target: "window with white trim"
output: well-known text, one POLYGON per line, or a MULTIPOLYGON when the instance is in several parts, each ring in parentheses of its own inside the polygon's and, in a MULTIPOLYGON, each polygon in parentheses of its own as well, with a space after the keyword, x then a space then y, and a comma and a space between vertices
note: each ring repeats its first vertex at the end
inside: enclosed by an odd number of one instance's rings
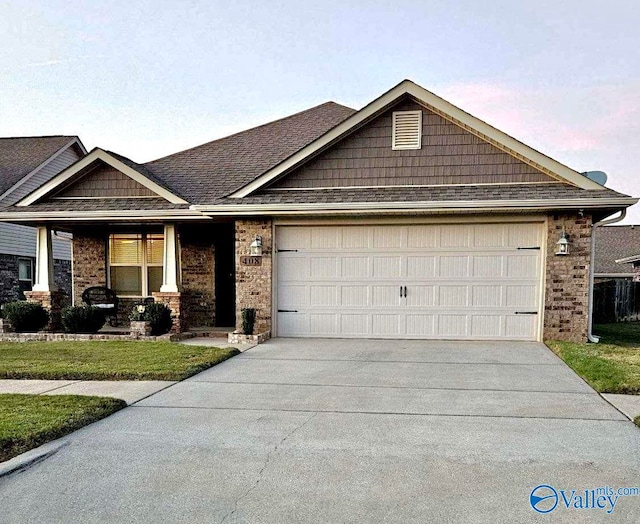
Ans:
POLYGON ((392 117, 392 150, 398 150, 421 149, 422 121, 422 110, 416 111, 405 111, 393 112, 392 117))
POLYGON ((18 282, 20 291, 22 292, 31 290, 33 286, 33 260, 29 258, 19 258, 17 262, 18 262, 18 282))
POLYGON ((163 266, 164 236, 160 234, 111 234, 109 238, 109 252, 108 256, 109 268, 109 287, 115 291, 119 296, 140 297, 148 296, 155 291, 159 291, 163 281, 163 266))

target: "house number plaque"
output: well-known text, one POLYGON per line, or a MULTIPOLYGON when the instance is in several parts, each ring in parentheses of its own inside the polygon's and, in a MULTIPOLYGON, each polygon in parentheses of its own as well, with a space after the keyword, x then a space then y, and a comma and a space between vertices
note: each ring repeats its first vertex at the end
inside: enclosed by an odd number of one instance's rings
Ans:
POLYGON ((240 261, 242 265, 249 266, 261 266, 262 264, 262 257, 258 256, 241 256, 241 257, 240 261))

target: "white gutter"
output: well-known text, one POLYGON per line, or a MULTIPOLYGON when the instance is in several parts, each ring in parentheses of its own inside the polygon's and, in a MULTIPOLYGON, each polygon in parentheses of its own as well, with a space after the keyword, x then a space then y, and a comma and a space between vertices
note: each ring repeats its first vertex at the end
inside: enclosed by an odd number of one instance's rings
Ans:
POLYGON ((598 343, 600 338, 592 333, 593 325, 594 278, 595 276, 595 249, 596 227, 612 224, 619 222, 625 218, 628 210, 625 208, 620 211, 620 216, 600 221, 592 224, 591 243, 591 252, 589 278, 588 301, 588 341, 594 343, 598 343))
POLYGON ((550 200, 546 199, 530 200, 445 201, 393 202, 386 203, 376 202, 315 203, 302 204, 298 203, 282 204, 192 205, 190 209, 212 216, 237 215, 249 216, 254 215, 288 215, 347 214, 356 212, 374 214, 403 211, 407 212, 426 211, 457 211, 514 209, 537 210, 549 210, 561 208, 568 209, 580 209, 592 207, 599 208, 627 206, 637 203, 639 199, 628 197, 622 198, 578 199, 564 199, 550 200))

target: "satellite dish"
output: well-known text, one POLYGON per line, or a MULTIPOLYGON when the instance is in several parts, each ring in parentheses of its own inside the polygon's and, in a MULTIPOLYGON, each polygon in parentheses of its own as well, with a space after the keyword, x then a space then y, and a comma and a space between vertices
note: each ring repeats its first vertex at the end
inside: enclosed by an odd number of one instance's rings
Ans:
POLYGON ((603 186, 606 184, 608 178, 605 172, 601 171, 588 171, 581 174, 591 180, 603 186))

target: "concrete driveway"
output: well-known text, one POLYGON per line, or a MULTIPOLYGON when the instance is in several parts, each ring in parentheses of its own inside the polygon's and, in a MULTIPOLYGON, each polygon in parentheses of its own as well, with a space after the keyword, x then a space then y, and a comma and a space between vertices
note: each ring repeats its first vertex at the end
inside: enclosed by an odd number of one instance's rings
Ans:
POLYGON ((1 522, 320 522, 550 522, 639 522, 640 497, 620 497, 610 515, 603 509, 567 509, 561 502, 551 515, 540 515, 531 508, 529 495, 540 483, 584 495, 584 489, 640 485, 640 430, 592 390, 541 343, 307 340, 276 339, 152 396, 63 440, 65 447, 26 470, 0 478, 1 522))

